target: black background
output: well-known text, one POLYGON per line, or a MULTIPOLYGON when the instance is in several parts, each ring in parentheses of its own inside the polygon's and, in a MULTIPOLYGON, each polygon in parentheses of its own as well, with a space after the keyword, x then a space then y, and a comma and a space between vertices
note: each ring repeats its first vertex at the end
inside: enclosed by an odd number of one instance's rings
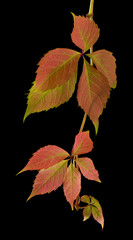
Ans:
POLYGON ((8 6, 8 12, 5 10, 5 20, 8 19, 6 27, 6 39, 8 43, 6 48, 8 57, 5 62, 9 66, 5 71, 5 76, 8 76, 8 88, 6 92, 8 100, 8 111, 6 111, 6 134, 4 151, 6 158, 6 165, 4 173, 4 210, 3 223, 7 227, 11 236, 18 237, 57 238, 61 239, 65 237, 76 238, 80 236, 89 238, 97 236, 102 237, 113 236, 121 230, 123 222, 122 215, 124 197, 123 195, 124 181, 122 170, 124 167, 124 154, 119 154, 124 150, 123 139, 123 134, 125 130, 121 127, 124 120, 122 117, 122 88, 124 79, 122 63, 122 49, 121 45, 123 34, 123 28, 121 23, 123 18, 124 6, 121 5, 121 10, 118 2, 105 0, 95 1, 94 10, 94 19, 100 29, 100 37, 93 50, 104 49, 113 52, 117 62, 117 76, 118 84, 116 89, 111 91, 111 96, 101 117, 97 137, 95 134, 94 128, 88 117, 84 130, 90 130, 91 137, 94 142, 94 149, 88 156, 93 159, 96 169, 98 169, 102 183, 89 181, 82 177, 82 186, 81 195, 85 194, 93 196, 98 199, 102 206, 105 219, 105 226, 102 232, 101 226, 91 218, 87 221, 83 222, 82 212, 71 211, 70 205, 66 200, 64 196, 62 186, 54 192, 40 196, 35 197, 26 203, 26 201, 31 191, 36 172, 26 172, 20 175, 15 176, 26 164, 31 155, 41 147, 51 144, 59 146, 70 152, 74 141, 75 136, 78 132, 83 118, 84 113, 78 106, 75 93, 69 102, 56 109, 30 115, 23 125, 23 118, 26 108, 26 99, 28 91, 35 78, 35 72, 37 68, 37 64, 42 56, 48 51, 57 47, 64 48, 79 49, 72 43, 70 35, 73 27, 73 19, 70 11, 78 15, 87 15, 89 7, 89 1, 85 0, 79 1, 73 0, 64 2, 64 1, 55 1, 35 1, 29 2, 23 1, 18 3, 14 2, 8 6))

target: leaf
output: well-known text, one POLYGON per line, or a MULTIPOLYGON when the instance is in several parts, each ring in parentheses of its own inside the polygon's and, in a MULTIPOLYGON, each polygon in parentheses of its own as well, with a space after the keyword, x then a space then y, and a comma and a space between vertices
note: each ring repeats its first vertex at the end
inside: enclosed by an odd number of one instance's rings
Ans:
POLYGON ((43 147, 39 149, 39 150, 35 152, 25 167, 18 173, 24 172, 22 171, 32 170, 36 170, 45 169, 51 167, 61 161, 70 156, 68 152, 67 152, 61 148, 57 146, 52 145, 48 145, 48 146, 43 147))
POLYGON ((81 171, 81 172, 84 176, 85 177, 90 180, 94 180, 98 182, 101 182, 99 178, 99 176, 98 172, 95 168, 93 163, 92 160, 86 157, 82 158, 77 158, 76 161, 77 164, 81 171))
POLYGON ((92 47, 98 39, 99 37, 99 30, 97 24, 91 19, 87 17, 86 18, 82 16, 76 16, 76 15, 72 13, 74 21, 74 27, 71 36, 73 43, 77 46, 84 51, 86 51, 92 47))
POLYGON ((99 117, 102 113, 103 112, 103 108, 105 107, 110 94, 110 88, 107 80, 102 73, 101 73, 96 69, 93 67, 84 59, 83 72, 82 72, 78 86, 77 97, 78 102, 80 106, 88 115, 92 121, 95 127, 96 133, 98 129, 98 121, 99 117))
POLYGON ((39 112, 44 110, 48 110, 52 108, 60 106, 62 104, 70 99, 75 89, 75 85, 77 80, 77 74, 78 62, 80 55, 81 54, 73 50, 67 49, 63 49, 65 48, 60 49, 56 49, 52 50, 49 52, 43 57, 39 63, 39 67, 37 71, 37 74, 36 79, 31 89, 30 90, 28 97, 26 113, 25 114, 24 119, 25 121, 26 117, 32 113, 39 112))
POLYGON ((85 195, 81 197, 81 201, 87 203, 88 205, 84 207, 83 211, 83 215, 84 217, 83 221, 87 220, 91 215, 91 212, 93 217, 98 223, 102 224, 101 225, 103 230, 104 224, 104 219, 101 205, 100 204, 94 197, 90 196, 89 197, 86 195, 85 195))
POLYGON ((111 88, 115 88, 117 83, 116 80, 116 64, 115 62, 116 60, 112 54, 112 53, 106 50, 98 50, 100 51, 96 51, 90 54, 87 54, 87 56, 89 56, 93 61, 99 71, 106 77, 111 88))
POLYGON ((34 91, 35 92, 29 93, 28 100, 27 104, 28 104, 25 114, 24 119, 25 120, 27 116, 28 116, 32 113, 40 112, 45 110, 46 111, 55 107, 57 107, 66 102, 70 99, 75 89, 75 86, 77 78, 77 72, 75 72, 75 76, 67 82, 65 83, 61 86, 51 90, 45 91, 47 92, 37 91, 36 90, 34 91))
POLYGON ((70 204, 73 211, 73 203, 75 199, 76 199, 80 192, 81 188, 81 175, 77 168, 75 168, 75 166, 71 163, 73 162, 71 162, 67 170, 66 176, 65 177, 63 186, 64 192, 65 195, 67 200, 70 204))
POLYGON ((50 193, 51 191, 55 190, 60 186, 62 185, 67 168, 67 165, 68 161, 66 160, 64 160, 47 169, 43 169, 37 174, 33 187, 33 189, 27 201, 31 198, 36 195, 41 195, 46 193, 50 193))
POLYGON ((62 48, 57 48, 55 49, 50 51, 46 54, 44 56, 40 61, 38 64, 39 66, 37 70, 37 73, 35 81, 36 81, 36 85, 37 89, 44 91, 51 89, 53 89, 58 86, 60 86, 64 83, 68 81, 73 75, 75 71, 76 69, 77 71, 77 66, 80 55, 80 53, 76 51, 70 49, 62 48))
POLYGON ((91 202, 93 203, 92 210, 92 214, 94 219, 100 224, 101 224, 103 230, 104 224, 104 219, 101 205, 100 204, 95 198, 91 196, 91 202))
POLYGON ((75 140, 72 151, 72 156, 78 155, 80 154, 84 154, 90 152, 93 148, 93 144, 92 140, 91 140, 89 135, 89 131, 84 131, 86 132, 82 132, 76 135, 75 140))
POLYGON ((88 206, 83 209, 83 215, 84 217, 83 221, 85 221, 90 218, 91 214, 91 209, 92 211, 91 206, 88 206))
POLYGON ((91 203, 91 199, 90 196, 84 195, 79 199, 83 202, 89 204, 91 203))

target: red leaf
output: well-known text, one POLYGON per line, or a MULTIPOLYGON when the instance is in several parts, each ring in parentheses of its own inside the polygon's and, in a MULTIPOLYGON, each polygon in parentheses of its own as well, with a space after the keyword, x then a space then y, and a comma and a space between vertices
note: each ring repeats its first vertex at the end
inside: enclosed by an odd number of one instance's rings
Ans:
POLYGON ((28 104, 25 114, 24 119, 25 121, 26 117, 32 113, 39 112, 46 110, 48 110, 52 108, 57 107, 66 102, 70 99, 75 89, 75 85, 77 80, 77 74, 78 62, 80 55, 81 54, 77 52, 69 49, 54 49, 47 53, 41 60, 39 64, 39 67, 37 71, 37 75, 34 84, 30 90, 28 97, 27 106, 28 104))
POLYGON ((73 203, 75 199, 76 199, 80 192, 81 188, 81 175, 77 168, 76 169, 72 163, 70 163, 69 168, 68 166, 67 172, 65 177, 63 186, 64 192, 65 195, 67 200, 70 204, 73 211, 73 203))
POLYGON ((94 180, 100 182, 101 182, 99 178, 99 176, 98 172, 95 168, 93 163, 92 160, 86 157, 82 158, 80 158, 76 159, 76 162, 81 171, 81 172, 84 176, 85 177, 90 180, 94 180))
POLYGON ((24 171, 31 170, 36 170, 45 169, 51 167, 57 163, 61 161, 70 156, 66 151, 61 148, 57 146, 51 145, 49 145, 42 148, 41 148, 36 152, 33 155, 25 167, 25 168, 20 171, 20 173, 24 171))
POLYGON ((25 121, 26 117, 32 113, 44 111, 44 110, 46 111, 55 107, 57 107, 66 102, 70 99, 75 89, 75 85, 77 80, 77 72, 75 72, 75 78, 74 76, 68 81, 63 84, 59 87, 57 87, 51 90, 49 90, 45 92, 40 91, 36 91, 36 88, 33 92, 31 88, 31 91, 28 96, 28 100, 27 104, 28 104, 25 114, 24 119, 25 121))
POLYGON ((69 161, 64 160, 47 169, 42 169, 37 175, 34 183, 32 192, 27 200, 27 201, 34 196, 37 195, 48 193, 52 191, 57 189, 58 187, 62 185, 67 168, 67 162, 69 161))
POLYGON ((92 47, 98 39, 99 37, 99 31, 98 27, 93 20, 87 17, 86 18, 82 16, 76 16, 76 15, 72 13, 74 20, 74 27, 71 36, 73 43, 84 51, 86 51, 92 47))
POLYGON ((78 88, 77 96, 78 102, 80 106, 88 115, 92 121, 95 127, 97 133, 98 127, 98 119, 99 117, 102 113, 104 107, 105 107, 110 94, 110 88, 107 80, 104 76, 104 75, 99 72, 98 70, 93 67, 84 59, 83 71, 81 75, 79 83, 78 88))
POLYGON ((46 54, 44 56, 40 61, 38 64, 39 66, 37 70, 37 75, 35 80, 36 84, 36 88, 43 91, 43 92, 47 90, 57 88, 55 87, 60 86, 69 80, 74 74, 75 76, 75 70, 77 71, 79 56, 80 58, 80 53, 77 52, 73 50, 64 48, 57 48, 55 49, 50 51, 46 54))
POLYGON ((92 140, 91 140, 89 135, 89 131, 84 131, 86 132, 82 132, 77 135, 76 134, 75 141, 75 142, 73 146, 72 153, 73 156, 83 154, 90 152, 93 148, 93 144, 92 140))
POLYGON ((116 62, 115 64, 116 59, 112 55, 112 53, 106 50, 98 50, 100 51, 96 51, 90 54, 87 55, 91 58, 92 58, 93 61, 97 68, 107 79, 109 83, 110 87, 115 88, 116 86, 116 62))

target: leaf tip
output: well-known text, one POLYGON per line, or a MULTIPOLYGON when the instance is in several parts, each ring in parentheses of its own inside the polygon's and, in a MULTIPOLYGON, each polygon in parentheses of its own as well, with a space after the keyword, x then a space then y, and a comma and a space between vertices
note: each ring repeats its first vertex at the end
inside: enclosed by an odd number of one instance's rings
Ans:
POLYGON ((17 176, 26 170, 23 169, 17 173, 16 176, 17 176))
POLYGON ((33 197, 32 192, 28 198, 27 198, 26 202, 27 202, 33 197))
POLYGON ((74 19, 75 15, 73 12, 69 12, 72 14, 72 15, 74 19))

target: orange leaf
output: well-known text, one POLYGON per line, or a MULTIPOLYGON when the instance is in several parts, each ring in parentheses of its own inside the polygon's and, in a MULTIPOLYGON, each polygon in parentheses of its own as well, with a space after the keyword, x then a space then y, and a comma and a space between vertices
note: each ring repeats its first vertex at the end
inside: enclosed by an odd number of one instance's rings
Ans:
POLYGON ((65 177, 63 186, 64 192, 65 195, 67 200, 70 204, 73 211, 73 203, 76 198, 79 194, 81 189, 81 175, 77 168, 75 168, 75 166, 71 163, 73 162, 71 162, 67 170, 66 176, 65 177))
POLYGON ((35 152, 25 167, 19 173, 29 170, 38 170, 45 169, 51 167, 61 161, 70 156, 66 151, 61 148, 57 146, 52 145, 48 145, 48 146, 43 147, 39 149, 39 150, 35 152))
POLYGON ((77 164, 81 171, 81 172, 85 178, 86 177, 88 180, 92 180, 96 181, 101 182, 99 178, 99 176, 98 172, 95 168, 92 160, 87 157, 83 157, 85 158, 77 158, 76 161, 77 164))
POLYGON ((41 90, 44 92, 47 90, 57 88, 55 87, 60 86, 69 80, 73 75, 78 66, 77 66, 80 55, 81 54, 73 50, 64 48, 57 48, 53 50, 52 50, 45 54, 38 64, 39 66, 37 70, 37 75, 35 80, 36 84, 36 88, 39 90, 41 90))
POLYGON ((99 31, 98 27, 93 20, 87 17, 86 18, 82 16, 76 16, 76 15, 72 13, 74 20, 74 27, 71 36, 73 43, 77 46, 84 51, 86 51, 92 47, 98 39, 99 37, 99 31))
POLYGON ((93 148, 93 144, 92 140, 91 140, 89 135, 89 131, 84 131, 86 132, 82 132, 76 135, 75 140, 75 142, 73 146, 72 153, 73 156, 82 154, 89 153, 93 148))
POLYGON ((96 69, 93 67, 84 59, 83 71, 81 75, 78 87, 77 96, 78 102, 80 106, 88 115, 92 121, 95 127, 96 133, 98 129, 98 121, 99 117, 102 113, 103 112, 103 108, 105 107, 110 94, 110 87, 107 80, 102 73, 101 73, 96 69))
POLYGON ((37 71, 37 75, 34 84, 30 90, 28 97, 27 105, 28 105, 24 116, 24 120, 25 120, 27 116, 31 114, 31 113, 40 112, 44 110, 48 110, 52 108, 57 107, 64 103, 70 99, 75 89, 75 85, 77 80, 77 74, 78 62, 80 55, 81 54, 77 52, 69 49, 54 49, 56 50, 52 50, 45 55, 42 59, 39 64, 40 65, 37 71))
POLYGON ((111 88, 115 88, 116 86, 116 65, 115 61, 116 61, 114 57, 111 52, 110 52, 106 50, 99 50, 97 51, 96 51, 90 54, 88 54, 86 55, 90 57, 90 59, 91 57, 93 61, 97 68, 107 79, 111 88))
POLYGON ((67 168, 67 162, 69 161, 64 160, 47 169, 43 169, 37 174, 33 187, 33 189, 27 201, 34 196, 37 195, 48 193, 52 191, 57 189, 58 187, 62 185, 67 168))

